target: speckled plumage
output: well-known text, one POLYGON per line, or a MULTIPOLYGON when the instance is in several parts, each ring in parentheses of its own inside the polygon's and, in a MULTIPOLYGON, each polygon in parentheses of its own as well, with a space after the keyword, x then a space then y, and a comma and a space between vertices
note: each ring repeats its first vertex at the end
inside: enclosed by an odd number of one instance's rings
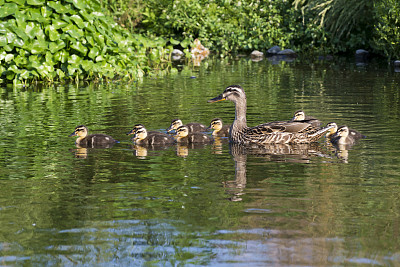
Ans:
POLYGON ((309 143, 317 141, 327 131, 332 127, 317 128, 308 123, 302 122, 284 122, 284 121, 264 123, 253 127, 248 127, 246 117, 247 102, 245 93, 242 87, 238 85, 233 85, 227 87, 222 94, 208 101, 210 103, 225 100, 229 100, 235 103, 235 119, 230 130, 230 141, 233 143, 245 144, 254 143, 260 144, 283 143, 292 143, 296 144, 301 143, 309 143))

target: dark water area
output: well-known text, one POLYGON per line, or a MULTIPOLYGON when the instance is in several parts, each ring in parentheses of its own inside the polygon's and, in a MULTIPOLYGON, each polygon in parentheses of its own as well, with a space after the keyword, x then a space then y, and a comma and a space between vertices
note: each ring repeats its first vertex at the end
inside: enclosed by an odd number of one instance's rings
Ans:
POLYGON ((184 68, 177 74, 158 78, 147 77, 131 84, 119 83, 54 86, 22 89, 0 88, 0 263, 4 266, 27 265, 67 265, 196 266, 200 265, 221 266, 385 265, 394 266, 400 264, 400 123, 400 75, 379 62, 358 67, 354 62, 274 63, 267 60, 256 62, 242 58, 231 61, 225 60, 204 62, 199 68, 184 68), (336 149, 322 138, 318 143, 304 146, 270 146, 263 148, 247 148, 229 145, 226 138, 217 139, 213 144, 196 146, 139 147, 134 145, 126 134, 134 124, 141 123, 149 130, 165 131, 173 119, 179 118, 184 122, 198 122, 208 125, 213 118, 219 117, 226 123, 232 123, 235 111, 234 103, 227 101, 209 104, 207 100, 216 96, 231 84, 239 84, 247 91, 247 122, 251 126, 270 121, 290 119, 295 111, 301 109, 325 123, 333 121, 357 130, 367 136, 349 149, 336 149), (77 148, 73 137, 68 137, 77 125, 86 124, 91 133, 107 133, 121 142, 106 150, 77 148))

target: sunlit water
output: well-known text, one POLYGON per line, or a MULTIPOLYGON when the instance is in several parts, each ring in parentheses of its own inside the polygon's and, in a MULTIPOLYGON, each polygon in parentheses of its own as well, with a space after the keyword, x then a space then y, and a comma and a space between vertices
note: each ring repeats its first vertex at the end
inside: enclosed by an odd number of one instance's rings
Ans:
POLYGON ((233 61, 210 61, 195 69, 185 68, 177 75, 160 78, 146 78, 131 84, 113 83, 103 85, 57 86, 24 89, 2 88, 0 95, 0 265, 160 265, 165 266, 188 265, 236 266, 371 265, 400 265, 400 134, 400 76, 385 65, 371 64, 359 68, 353 63, 322 62, 310 64, 295 62, 290 63, 252 62, 246 58, 233 61), (147 149, 133 146, 126 134, 135 123, 142 123, 150 130, 165 131, 172 119, 208 124, 215 116, 230 124, 234 117, 234 105, 230 101, 208 104, 207 100, 220 94, 225 87, 234 84, 241 84, 247 92, 249 125, 275 120, 288 120, 298 108, 326 123, 333 121, 361 131, 367 137, 348 150, 337 150, 325 143, 324 138, 318 144, 304 147, 274 146, 263 149, 230 147, 225 138, 212 144, 194 148, 174 145, 160 149, 147 149), (108 133, 121 142, 110 149, 77 149, 69 135, 79 124, 87 124, 91 133, 108 133))

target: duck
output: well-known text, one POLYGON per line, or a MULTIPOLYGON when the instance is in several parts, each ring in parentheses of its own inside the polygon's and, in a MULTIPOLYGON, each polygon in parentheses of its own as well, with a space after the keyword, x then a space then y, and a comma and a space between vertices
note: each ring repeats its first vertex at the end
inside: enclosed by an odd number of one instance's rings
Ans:
POLYGON ((337 130, 335 134, 332 135, 330 139, 332 144, 337 145, 352 145, 354 144, 356 140, 349 134, 349 128, 346 126, 340 126, 337 130))
POLYGON ((231 125, 224 125, 221 119, 217 118, 215 118, 210 122, 210 126, 206 129, 212 129, 214 130, 212 134, 213 136, 218 137, 229 137, 229 133, 231 125))
POLYGON ((119 142, 109 135, 103 134, 92 134, 88 135, 88 128, 84 125, 80 125, 75 128, 74 132, 69 135, 69 137, 75 136, 79 136, 78 137, 75 142, 76 145, 80 147, 86 148, 103 147, 109 147, 119 142))
POLYGON ((175 137, 178 144, 182 144, 203 143, 211 143, 213 140, 210 136, 203 133, 197 132, 191 132, 189 131, 189 127, 185 125, 184 125, 177 128, 175 137))
POLYGON ((322 124, 320 120, 319 120, 314 117, 310 116, 306 116, 304 111, 302 110, 297 110, 294 114, 294 115, 290 121, 293 122, 293 121, 297 121, 309 123, 315 127, 321 127, 322 124))
MULTIPOLYGON (((355 140, 357 140, 362 139, 367 137, 359 132, 359 131, 352 129, 349 128, 349 136, 350 136, 355 140)), ((333 135, 337 132, 338 128, 337 124, 335 122, 331 122, 327 124, 333 127, 326 133, 326 138, 330 139, 333 135)))
POLYGON ((226 87, 222 94, 207 101, 210 103, 227 100, 234 102, 235 106, 235 118, 230 130, 229 140, 231 143, 246 144, 280 144, 288 143, 295 144, 315 142, 327 132, 332 126, 327 126, 322 128, 314 127, 310 123, 302 122, 295 122, 281 121, 265 123, 252 127, 248 127, 246 117, 247 101, 244 89, 239 85, 233 85, 226 87))
POLYGON ((173 144, 175 141, 173 137, 167 134, 160 132, 147 132, 146 128, 144 126, 136 129, 135 131, 135 127, 131 132, 134 133, 133 141, 138 145, 164 145, 173 144))
MULTIPOLYGON (((207 131, 207 127, 204 125, 200 123, 189 123, 185 125, 189 128, 190 133, 191 132, 203 132, 207 131)), ((175 119, 173 120, 172 120, 171 124, 167 130, 167 132, 170 132, 174 130, 177 130, 179 127, 184 125, 180 119, 175 119)))
MULTIPOLYGON (((142 124, 137 124, 135 125, 134 125, 131 131, 126 134, 128 135, 135 134, 137 130, 144 128, 146 127, 142 124)), ((148 131, 146 130, 148 134, 157 134, 160 132, 154 131, 148 131)))

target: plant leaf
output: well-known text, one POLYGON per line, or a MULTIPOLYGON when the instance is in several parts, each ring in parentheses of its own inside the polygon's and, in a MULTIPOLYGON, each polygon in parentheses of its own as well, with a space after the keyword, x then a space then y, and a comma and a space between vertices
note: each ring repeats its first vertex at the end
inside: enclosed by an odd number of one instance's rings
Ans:
POLYGON ((18 7, 17 4, 13 3, 5 3, 0 9, 0 18, 6 17, 15 13, 18 11, 18 7))

